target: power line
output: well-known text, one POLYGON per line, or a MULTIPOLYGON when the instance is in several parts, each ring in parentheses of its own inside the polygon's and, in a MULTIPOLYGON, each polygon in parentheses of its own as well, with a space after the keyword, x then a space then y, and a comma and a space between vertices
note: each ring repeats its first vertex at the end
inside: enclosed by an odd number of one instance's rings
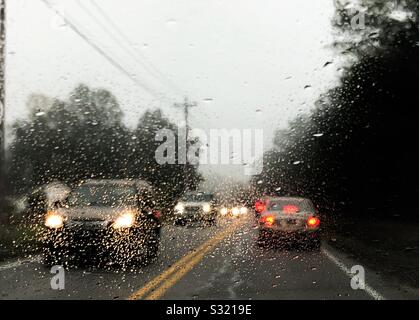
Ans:
MULTIPOLYGON (((175 84, 165 75, 144 55, 140 51, 135 49, 132 45, 131 41, 114 22, 109 16, 95 0, 90 0, 90 3, 94 6, 97 11, 109 24, 113 29, 125 42, 131 53, 133 52, 134 59, 156 77, 160 79, 161 81, 165 82, 167 86, 174 90, 183 95, 184 91, 182 90, 175 84), (144 61, 139 60, 140 56, 144 61)), ((77 1, 80 3, 81 1, 77 1)))
POLYGON ((58 10, 51 5, 48 0, 41 0, 46 6, 56 14, 61 17, 68 26, 90 46, 116 68, 122 73, 132 80, 135 84, 152 95, 158 98, 163 99, 167 99, 163 94, 159 94, 153 89, 140 81, 136 78, 129 72, 119 63, 109 55, 80 30, 72 21, 58 10))
POLYGON ((108 27, 103 23, 91 12, 89 8, 84 5, 81 0, 77 0, 76 4, 88 15, 104 30, 106 34, 110 36, 120 47, 140 65, 145 68, 147 68, 147 67, 143 62, 138 59, 136 55, 131 52, 127 47, 125 43, 124 43, 110 31, 108 27))

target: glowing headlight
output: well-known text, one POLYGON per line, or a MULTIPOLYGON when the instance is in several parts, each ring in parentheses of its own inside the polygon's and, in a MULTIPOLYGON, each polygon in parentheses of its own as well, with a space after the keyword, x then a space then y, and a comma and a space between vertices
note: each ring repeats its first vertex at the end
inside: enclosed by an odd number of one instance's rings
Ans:
POLYGON ((235 217, 236 216, 240 214, 240 209, 238 207, 234 207, 233 209, 232 207, 232 213, 235 217))
POLYGON ((222 208, 221 208, 220 212, 222 215, 226 215, 228 213, 228 209, 224 207, 222 208))
POLYGON ((45 226, 56 229, 62 227, 64 223, 64 219, 63 216, 57 213, 53 212, 50 212, 46 215, 45 220, 45 226))
POLYGON ((202 206, 204 212, 207 213, 211 211, 211 205, 208 203, 203 204, 203 208, 202 206))
POLYGON ((183 203, 178 203, 175 207, 175 212, 179 213, 183 213, 185 208, 183 203))
POLYGON ((249 210, 245 207, 241 207, 240 209, 240 213, 242 214, 246 214, 248 211, 249 210))
POLYGON ((115 220, 112 226, 116 229, 128 228, 132 227, 135 221, 135 214, 132 212, 131 212, 127 211, 129 212, 124 212, 119 215, 115 220))

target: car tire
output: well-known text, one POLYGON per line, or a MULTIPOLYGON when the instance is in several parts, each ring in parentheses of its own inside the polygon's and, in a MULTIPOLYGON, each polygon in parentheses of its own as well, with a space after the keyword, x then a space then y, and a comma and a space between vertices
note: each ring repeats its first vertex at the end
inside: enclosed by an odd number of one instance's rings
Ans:
POLYGON ((316 238, 312 240, 307 244, 307 247, 308 251, 312 251, 316 252, 320 251, 321 247, 321 242, 320 238, 316 238))
POLYGON ((175 220, 175 225, 180 226, 185 226, 186 224, 187 223, 183 220, 178 219, 180 220, 175 220))
POLYGON ((42 251, 42 263, 44 267, 51 267, 55 265, 62 265, 63 263, 63 255, 62 257, 63 252, 50 246, 45 246, 42 251))
POLYGON ((130 264, 134 266, 141 267, 149 265, 157 259, 160 245, 160 235, 158 231, 153 231, 151 234, 147 235, 144 239, 143 247, 144 251, 136 256, 132 259, 130 264))
POLYGON ((207 220, 205 224, 208 226, 215 226, 216 224, 216 220, 214 219, 211 219, 207 220))
POLYGON ((160 244, 160 235, 158 231, 156 231, 148 240, 148 249, 149 247, 148 254, 149 258, 156 258, 158 255, 160 244))
POLYGON ((265 232, 260 230, 256 241, 257 246, 261 248, 265 248, 269 246, 270 242, 270 241, 267 236, 265 232))

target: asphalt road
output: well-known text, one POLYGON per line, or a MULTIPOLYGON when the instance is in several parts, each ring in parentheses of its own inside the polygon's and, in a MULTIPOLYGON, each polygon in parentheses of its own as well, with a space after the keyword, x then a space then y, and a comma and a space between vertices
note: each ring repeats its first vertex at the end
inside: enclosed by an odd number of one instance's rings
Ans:
POLYGON ((0 265, 0 299, 247 299, 410 299, 419 297, 418 292, 381 279, 375 272, 365 269, 365 288, 356 290, 351 288, 351 267, 363 263, 352 261, 342 254, 324 244, 320 252, 309 252, 302 250, 264 249, 256 246, 255 239, 257 232, 250 217, 239 220, 220 221, 217 226, 203 228, 198 226, 188 227, 165 226, 162 231, 162 242, 158 259, 150 265, 134 271, 102 270, 92 267, 65 270, 65 288, 61 290, 53 290, 50 283, 53 276, 48 269, 41 265, 39 256, 31 257, 25 260, 8 262, 0 265))

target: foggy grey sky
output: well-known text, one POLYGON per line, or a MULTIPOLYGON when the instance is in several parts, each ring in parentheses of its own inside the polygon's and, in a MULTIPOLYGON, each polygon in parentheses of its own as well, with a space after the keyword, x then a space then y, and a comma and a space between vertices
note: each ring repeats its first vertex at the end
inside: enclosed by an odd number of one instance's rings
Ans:
MULTIPOLYGON (((128 55, 80 8, 75 0, 48 0, 142 82, 166 96, 166 100, 159 99, 142 90, 93 50, 39 0, 12 0, 8 2, 7 47, 7 124, 25 116, 27 98, 32 93, 40 93, 55 97, 65 98, 76 85, 82 82, 90 86, 108 88, 117 97, 125 113, 127 124, 133 126, 146 109, 160 107, 173 121, 181 120, 182 114, 171 106, 172 102, 181 101, 184 93, 200 104, 191 113, 191 126, 199 128, 264 128, 265 148, 269 147, 275 129, 285 127, 287 122, 299 113, 309 111, 319 94, 336 82, 336 63, 323 69, 324 62, 335 59, 331 46, 332 34, 330 19, 333 13, 333 0, 295 0, 289 1, 267 0, 262 1, 238 0, 219 1, 209 0, 95 0, 132 43, 134 48, 140 52, 183 92, 177 92, 150 75, 128 55), (304 86, 309 84, 312 88, 304 91, 304 86)), ((96 12, 90 0, 81 0, 85 6, 96 12)), ((215 167, 208 170, 223 174, 226 168, 215 167)))

